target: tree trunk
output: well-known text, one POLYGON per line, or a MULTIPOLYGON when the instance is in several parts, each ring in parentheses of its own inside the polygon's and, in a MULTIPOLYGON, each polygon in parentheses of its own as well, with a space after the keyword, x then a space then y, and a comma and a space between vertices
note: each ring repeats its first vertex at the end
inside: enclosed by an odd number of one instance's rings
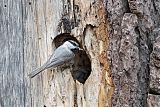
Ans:
POLYGON ((0 56, 0 107, 112 107, 159 107, 160 105, 160 55, 160 20, 160 2, 156 0, 92 0, 0 0, 0 49, 1 47, 0 56), (86 64, 83 70, 87 70, 89 77, 82 77, 86 80, 75 80, 75 69, 67 65, 60 66, 51 70, 47 69, 30 80, 28 76, 33 70, 43 65, 58 46, 66 39, 73 39, 79 42, 81 46, 85 51, 81 58, 77 59, 77 64, 81 61, 86 64))

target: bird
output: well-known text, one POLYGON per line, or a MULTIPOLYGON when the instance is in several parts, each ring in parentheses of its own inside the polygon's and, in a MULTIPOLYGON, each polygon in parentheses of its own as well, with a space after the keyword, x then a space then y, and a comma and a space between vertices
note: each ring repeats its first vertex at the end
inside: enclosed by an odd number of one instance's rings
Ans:
POLYGON ((69 41, 65 41, 62 45, 57 48, 46 62, 45 64, 44 64, 40 67, 32 71, 28 76, 31 78, 35 77, 35 76, 41 72, 46 69, 58 67, 57 66, 63 65, 65 63, 72 62, 73 58, 74 60, 75 55, 74 51, 84 50, 81 48, 80 48, 79 44, 76 42, 72 40, 67 40, 69 41))

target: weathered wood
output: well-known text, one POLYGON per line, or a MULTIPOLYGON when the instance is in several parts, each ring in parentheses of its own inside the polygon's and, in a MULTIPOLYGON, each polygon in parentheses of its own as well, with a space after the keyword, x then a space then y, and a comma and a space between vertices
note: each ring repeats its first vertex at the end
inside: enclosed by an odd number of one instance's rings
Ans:
MULTIPOLYGON (((140 1, 142 0, 115 0, 52 0, 1 0, 0 3, 0 78, 0 107, 83 107, 131 107, 143 107, 147 106, 147 99, 149 87, 149 73, 151 70, 151 76, 160 71, 153 69, 154 58, 150 60, 150 54, 152 53, 151 58, 156 51, 152 51, 152 45, 159 34, 160 3, 156 0, 140 1), (79 42, 86 52, 90 59, 92 72, 84 84, 74 81, 71 72, 71 68, 67 67, 68 68, 59 67, 52 70, 46 70, 34 78, 29 80, 28 74, 34 69, 44 64, 51 54, 55 49, 53 38, 63 33, 73 35, 79 42), (149 66, 150 61, 151 62, 150 69, 149 66)), ((148 102, 156 102, 151 100, 153 95, 149 95, 148 102)), ((157 85, 153 87, 159 90, 157 85)), ((159 97, 155 101, 159 101, 159 97)), ((156 84, 160 84, 157 81, 156 84)), ((152 86, 153 81, 150 85, 152 86)))
MULTIPOLYGON (((80 42, 86 50, 89 55, 92 62, 92 72, 90 76, 84 85, 77 82, 74 82, 69 69, 67 69, 62 72, 61 69, 54 70, 54 72, 44 72, 35 78, 31 80, 31 87, 29 85, 30 81, 28 80, 26 74, 26 81, 28 81, 26 85, 28 92, 30 87, 31 89, 31 98, 32 106, 38 107, 39 106, 44 106, 44 105, 48 107, 53 106, 59 106, 57 107, 65 106, 69 107, 74 106, 101 106, 105 105, 107 106, 111 105, 111 94, 113 89, 112 86, 112 81, 111 81, 109 68, 106 60, 100 57, 107 58, 105 53, 107 46, 107 37, 105 17, 103 3, 99 1, 96 2, 92 1, 77 1, 79 0, 64 1, 62 2, 58 0, 53 2, 48 0, 44 1, 39 0, 37 1, 27 2, 26 0, 24 3, 24 10, 25 10, 24 15, 26 19, 24 20, 25 24, 25 37, 24 48, 25 52, 24 57, 29 60, 24 62, 26 72, 30 72, 39 65, 44 63, 47 59, 47 58, 51 53, 54 47, 52 47, 52 38, 58 34, 63 33, 70 33, 76 37, 80 42), (106 86, 106 78, 108 82, 106 86), (102 66, 99 66, 101 62, 102 66), (27 36, 30 35, 30 38, 27 36)), ((25 100, 29 99, 29 94, 28 96, 25 100)))
POLYGON ((1 0, 0 3, 0 106, 3 107, 24 107, 26 102, 24 99, 25 98, 24 75, 25 74, 23 69, 24 63, 24 59, 23 50, 24 52, 23 43, 24 38, 23 33, 23 25, 22 6, 22 2, 19 0, 1 0))

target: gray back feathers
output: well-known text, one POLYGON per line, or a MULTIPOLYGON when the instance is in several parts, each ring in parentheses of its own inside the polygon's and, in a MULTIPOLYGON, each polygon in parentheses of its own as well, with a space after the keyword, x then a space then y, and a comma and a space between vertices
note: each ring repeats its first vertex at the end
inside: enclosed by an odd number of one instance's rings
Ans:
POLYGON ((52 68, 51 67, 53 68, 63 64, 72 60, 75 56, 75 54, 70 50, 74 49, 78 49, 79 48, 79 44, 71 40, 70 40, 68 41, 67 41, 62 45, 58 47, 47 61, 44 65, 39 68, 35 70, 31 73, 29 75, 30 78, 32 78, 44 70, 48 68, 52 68))

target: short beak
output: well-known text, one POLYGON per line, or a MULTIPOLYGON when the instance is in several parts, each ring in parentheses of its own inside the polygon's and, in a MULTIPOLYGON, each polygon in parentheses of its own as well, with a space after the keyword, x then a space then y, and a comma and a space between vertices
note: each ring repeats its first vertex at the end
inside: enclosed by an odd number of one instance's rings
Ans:
POLYGON ((80 50, 84 50, 82 48, 78 48, 80 50))

